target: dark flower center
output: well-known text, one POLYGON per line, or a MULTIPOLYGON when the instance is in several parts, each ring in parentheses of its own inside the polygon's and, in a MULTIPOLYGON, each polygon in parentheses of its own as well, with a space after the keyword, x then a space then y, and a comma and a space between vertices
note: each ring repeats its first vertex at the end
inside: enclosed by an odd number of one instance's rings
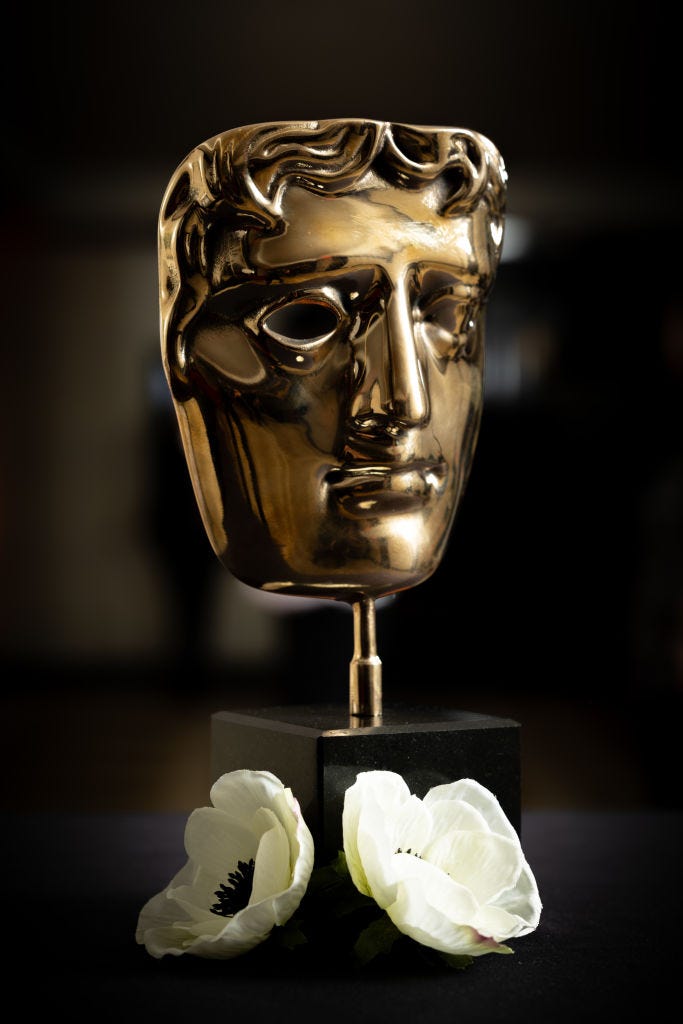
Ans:
POLYGON ((253 857, 248 863, 244 861, 238 861, 237 869, 228 874, 227 884, 221 883, 219 889, 214 893, 218 901, 209 908, 212 914, 228 917, 232 916, 242 909, 247 906, 252 891, 255 863, 253 857))

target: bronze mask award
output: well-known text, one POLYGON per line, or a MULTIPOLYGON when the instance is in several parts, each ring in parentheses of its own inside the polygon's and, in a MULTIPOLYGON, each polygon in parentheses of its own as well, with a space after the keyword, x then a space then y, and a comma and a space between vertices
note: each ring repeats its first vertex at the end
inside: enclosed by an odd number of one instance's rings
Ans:
POLYGON ((271 770, 298 794, 304 814, 327 851, 336 852, 342 795, 359 771, 378 768, 401 772, 416 792, 455 778, 474 777, 496 794, 513 824, 519 825, 519 723, 461 711, 383 708, 381 669, 375 638, 375 601, 429 579, 439 566, 471 466, 482 410, 485 304, 496 273, 502 244, 506 178, 503 162, 491 142, 471 130, 386 123, 362 118, 323 121, 266 123, 231 129, 201 144, 178 167, 168 187, 160 214, 160 298, 163 359, 199 510, 215 554, 238 580, 266 591, 347 602, 353 608, 354 640, 348 708, 305 706, 218 712, 212 717, 212 774, 244 768, 271 770))

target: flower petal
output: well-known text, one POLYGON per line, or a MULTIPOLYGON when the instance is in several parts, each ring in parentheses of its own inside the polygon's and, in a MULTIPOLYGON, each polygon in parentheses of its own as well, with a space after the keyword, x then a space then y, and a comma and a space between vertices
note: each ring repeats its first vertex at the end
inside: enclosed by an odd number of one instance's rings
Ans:
POLYGON ((342 816, 343 845, 347 866, 352 880, 357 889, 365 895, 371 895, 371 891, 358 850, 358 825, 362 804, 361 789, 355 784, 346 790, 342 816))
MULTIPOLYGON (((247 907, 230 918, 223 918, 223 928, 216 934, 210 934, 203 930, 199 935, 187 928, 183 929, 180 951, 212 959, 230 959, 249 951, 265 940, 275 924, 270 904, 260 904, 254 908, 247 907)), ((173 953, 174 949, 164 950, 173 953)))
MULTIPOLYGON (((393 772, 379 771, 358 773, 355 783, 346 790, 342 817, 343 843, 348 868, 355 887, 364 894, 372 897, 373 893, 358 846, 358 833, 361 812, 370 799, 374 798, 366 823, 372 834, 372 819, 378 817, 376 807, 382 808, 381 819, 395 811, 410 797, 410 791, 401 776, 393 772)), ((379 851, 390 844, 385 833, 381 837, 367 838, 368 853, 373 865, 378 865, 379 851)), ((381 870, 377 876, 377 887, 384 892, 389 882, 381 870)), ((395 898, 393 891, 383 895, 391 901, 395 898)))
POLYGON ((392 857, 397 882, 412 887, 418 886, 423 893, 426 902, 444 914, 450 921, 460 924, 470 924, 472 920, 479 910, 478 902, 470 890, 459 882, 451 877, 437 866, 422 858, 402 853, 392 857))
MULTIPOLYGON (((220 923, 221 917, 211 913, 211 907, 218 902, 216 892, 219 884, 213 875, 208 874, 195 866, 193 878, 188 884, 178 885, 171 884, 166 890, 167 898, 174 901, 187 915, 189 919, 196 921, 220 923)), ((227 876, 222 881, 227 881, 227 876)))
POLYGON ((454 880, 467 887, 480 904, 495 901, 499 894, 514 886, 521 873, 524 861, 519 842, 488 832, 466 832, 455 830, 442 836, 424 850, 424 858, 451 876, 454 880))
POLYGON ((479 941, 478 934, 472 927, 453 924, 440 912, 426 903, 419 889, 408 889, 403 885, 399 885, 397 901, 387 908, 387 914, 402 933, 425 946, 447 953, 457 955, 479 955, 479 941))
POLYGON ((300 811, 298 802, 287 789, 287 798, 296 820, 296 834, 295 839, 291 841, 291 855, 293 859, 293 868, 291 882, 287 890, 275 898, 274 904, 276 924, 280 925, 285 923, 298 907, 304 895, 308 885, 314 864, 315 851, 313 837, 300 811))
POLYGON ((144 905, 139 913, 135 939, 139 943, 146 942, 146 937, 150 930, 157 927, 168 927, 173 926, 180 921, 192 919, 184 908, 179 908, 175 902, 168 899, 168 891, 164 890, 149 899, 144 905))
MULTIPOLYGON (((158 958, 166 954, 179 955, 188 950, 200 934, 215 935, 224 930, 229 922, 224 918, 211 914, 208 905, 202 909, 190 885, 184 884, 173 888, 169 887, 153 897, 144 905, 139 915, 136 933, 136 942, 143 944, 151 955, 158 958)), ((199 872, 196 866, 188 862, 171 884, 180 879, 188 877, 188 871, 195 878, 199 872)))
POLYGON ((271 816, 272 822, 271 828, 264 832, 261 836, 256 854, 252 890, 249 901, 250 905, 277 894, 287 889, 291 883, 290 852, 289 842, 285 829, 272 811, 263 807, 258 814, 271 816))
POLYGON ((185 831, 185 846, 189 858, 198 865, 209 875, 220 881, 225 881, 229 872, 234 870, 239 860, 248 861, 255 856, 258 839, 248 826, 253 813, 241 823, 237 823, 234 816, 216 808, 206 807, 194 810, 189 817, 185 831))
POLYGON ((144 941, 144 933, 156 925, 162 926, 171 925, 180 917, 187 916, 189 920, 191 915, 169 901, 168 894, 173 888, 182 887, 187 884, 191 884, 197 873, 197 866, 188 860, 173 878, 167 887, 147 900, 139 913, 135 939, 140 943, 144 941))
POLYGON ((389 916, 400 931, 426 946, 451 954, 466 954, 477 956, 487 952, 495 951, 495 944, 481 936, 469 922, 474 919, 479 910, 470 893, 432 865, 413 856, 397 855, 396 859, 402 862, 398 870, 402 877, 397 886, 397 900, 386 908, 389 916))
POLYGON ((516 832, 506 816, 498 800, 494 794, 475 780, 469 779, 463 779, 455 782, 434 787, 426 794, 424 799, 427 806, 439 800, 462 800, 480 812, 492 832, 513 839, 519 839, 516 832))
POLYGON ((474 927, 482 936, 494 939, 494 941, 501 942, 520 935, 525 923, 518 917, 509 913, 498 906, 482 906, 474 919, 474 927))
POLYGON ((185 929, 174 925, 160 925, 145 929, 144 933, 138 936, 137 941, 144 944, 147 951, 150 955, 158 959, 166 955, 178 956, 186 952, 188 944, 193 940, 188 939, 188 934, 185 929))
POLYGON ((286 831, 290 843, 292 868, 295 864, 300 854, 307 849, 313 857, 313 837, 302 815, 299 803, 293 795, 291 789, 284 788, 284 811, 280 819, 286 831))
POLYGON ((423 800, 425 806, 432 817, 431 842, 453 830, 486 832, 490 830, 482 814, 473 807, 462 800, 434 800, 428 804, 423 800))
POLYGON ((248 821, 259 808, 270 806, 282 799, 284 791, 283 783, 272 773, 265 771, 238 770, 222 775, 213 785, 210 792, 211 803, 217 808, 227 811, 237 820, 248 821))
POLYGON ((351 800, 360 798, 361 802, 371 797, 384 809, 384 813, 388 816, 393 816, 398 810, 411 796, 410 790, 402 777, 398 774, 390 771, 377 770, 359 773, 356 778, 356 782, 346 791, 346 798, 351 800))
POLYGON ((304 836, 301 847, 301 853, 297 859, 294 871, 294 876, 287 888, 257 903, 252 904, 239 914, 245 914, 253 912, 270 916, 274 925, 282 925, 286 923, 299 906, 307 888, 314 862, 314 851, 312 838, 308 841, 304 836))
POLYGON ((525 935, 532 931, 538 926, 542 910, 542 904, 535 878, 529 865, 525 860, 520 875, 514 888, 507 892, 500 895, 496 902, 499 907, 520 918, 524 923, 524 927, 518 934, 525 935))
POLYGON ((356 838, 358 863, 362 865, 363 877, 367 888, 363 889, 359 886, 350 867, 351 876, 360 891, 373 897, 380 907, 385 908, 396 899, 396 879, 393 869, 393 850, 375 812, 374 801, 366 801, 359 822, 356 838))
POLYGON ((395 853, 399 848, 404 852, 420 853, 430 835, 432 828, 432 817, 421 799, 415 796, 409 796, 407 800, 399 806, 392 820, 393 827, 388 837, 395 853))

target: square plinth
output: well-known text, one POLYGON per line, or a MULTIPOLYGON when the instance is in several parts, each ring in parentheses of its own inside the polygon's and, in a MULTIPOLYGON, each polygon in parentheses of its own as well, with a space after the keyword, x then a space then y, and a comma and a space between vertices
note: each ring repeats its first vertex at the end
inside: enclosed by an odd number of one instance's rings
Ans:
POLYGON ((495 794, 514 828, 520 833, 520 724, 514 720, 465 711, 439 708, 385 707, 381 726, 349 726, 348 708, 335 705, 289 706, 218 712, 211 716, 211 782, 230 770, 246 769, 270 771, 293 791, 314 837, 318 862, 332 858, 342 847, 342 814, 345 790, 353 784, 359 772, 380 769, 400 773, 413 793, 422 798, 431 787, 465 778, 473 778, 495 794))

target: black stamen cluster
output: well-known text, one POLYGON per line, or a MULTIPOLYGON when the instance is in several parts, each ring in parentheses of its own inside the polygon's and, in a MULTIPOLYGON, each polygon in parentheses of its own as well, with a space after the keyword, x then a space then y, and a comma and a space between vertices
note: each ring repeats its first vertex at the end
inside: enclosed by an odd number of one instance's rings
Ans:
POLYGON ((227 884, 221 883, 219 889, 214 893, 218 901, 210 907, 211 913, 227 917, 232 916, 247 905, 252 891, 255 863, 253 857, 248 863, 244 861, 238 861, 237 869, 228 874, 227 884))

